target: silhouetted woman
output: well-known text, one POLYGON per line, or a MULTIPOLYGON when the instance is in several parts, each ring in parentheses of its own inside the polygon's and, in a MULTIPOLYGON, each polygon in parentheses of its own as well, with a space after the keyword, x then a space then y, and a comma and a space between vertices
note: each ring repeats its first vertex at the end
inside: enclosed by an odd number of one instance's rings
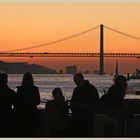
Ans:
POLYGON ((31 73, 27 72, 23 75, 22 85, 18 87, 17 92, 16 106, 16 110, 19 122, 19 128, 23 131, 21 131, 23 135, 32 136, 33 131, 37 128, 39 122, 37 106, 38 105, 40 104, 40 97, 38 88, 35 86, 34 85, 33 77, 32 77, 31 73))
POLYGON ((117 136, 122 136, 124 135, 125 127, 126 111, 126 104, 124 98, 125 95, 127 90, 127 81, 125 76, 121 75, 118 76, 114 79, 114 83, 108 90, 107 94, 103 95, 101 98, 101 102, 102 106, 105 110, 106 113, 110 116, 116 120, 117 124, 117 136))
POLYGON ((68 118, 68 107, 64 97, 61 89, 59 88, 55 88, 52 92, 53 98, 55 98, 51 101, 47 102, 45 108, 47 112, 48 120, 48 124, 50 132, 50 136, 56 137, 60 137, 67 136, 68 132, 67 128, 68 128, 67 120, 68 118))

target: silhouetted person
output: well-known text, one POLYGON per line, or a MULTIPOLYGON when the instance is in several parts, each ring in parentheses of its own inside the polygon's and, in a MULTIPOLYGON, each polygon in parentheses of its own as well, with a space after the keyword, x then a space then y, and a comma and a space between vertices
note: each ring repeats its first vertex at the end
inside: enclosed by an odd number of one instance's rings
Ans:
POLYGON ((34 82, 31 73, 27 72, 23 75, 22 85, 18 87, 17 92, 16 105, 15 107, 18 119, 19 128, 21 131, 21 135, 30 136, 34 136, 35 132, 34 132, 36 129, 39 123, 39 116, 37 108, 37 104, 38 106, 40 103, 40 97, 38 87, 34 86, 34 82))
POLYGON ((11 89, 9 88, 7 84, 8 80, 8 78, 7 74, 3 73, 0 73, 0 136, 7 136, 11 133, 8 131, 11 131, 12 127, 11 129, 12 125, 11 127, 12 115, 12 107, 14 104, 14 100, 15 92, 11 89))
POLYGON ((51 101, 47 102, 45 108, 47 112, 48 120, 48 125, 50 133, 50 136, 55 137, 64 137, 68 136, 68 106, 66 102, 61 89, 60 88, 56 88, 52 91, 52 95, 54 99, 51 101))
POLYGON ((85 80, 84 79, 83 75, 80 73, 76 73, 78 74, 75 74, 73 79, 77 86, 74 90, 73 93, 71 100, 72 118, 72 124, 74 132, 74 135, 80 137, 88 137, 93 136, 94 122, 94 118, 97 107, 98 107, 99 97, 97 89, 91 84, 90 85, 89 81, 85 80))
POLYGON ((107 93, 101 97, 101 102, 102 108, 103 108, 105 113, 106 113, 114 119, 117 123, 117 134, 115 135, 119 136, 123 136, 124 135, 125 127, 126 111, 126 104, 124 99, 125 93, 126 95, 127 85, 127 81, 125 76, 121 75, 117 76, 114 80, 114 84, 109 88, 107 93))

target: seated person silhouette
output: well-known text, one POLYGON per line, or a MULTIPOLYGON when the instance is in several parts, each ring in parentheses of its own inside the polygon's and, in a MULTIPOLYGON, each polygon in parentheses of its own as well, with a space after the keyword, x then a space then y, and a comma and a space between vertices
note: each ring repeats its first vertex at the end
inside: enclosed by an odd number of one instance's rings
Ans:
POLYGON ((125 123, 126 113, 127 115, 126 110, 126 103, 124 99, 125 93, 126 95, 127 87, 127 81, 125 76, 121 75, 117 76, 114 80, 114 83, 108 90, 106 94, 102 96, 100 102, 101 100, 101 107, 104 111, 107 114, 114 119, 115 122, 117 122, 117 130, 116 134, 113 135, 122 136, 124 135, 125 127, 124 129, 125 125, 125 123))
POLYGON ((59 88, 55 88, 52 92, 53 100, 48 102, 47 104, 46 102, 45 110, 46 108, 48 119, 48 125, 50 133, 50 136, 55 137, 63 137, 67 136, 68 128, 68 106, 66 102, 61 89, 59 88))

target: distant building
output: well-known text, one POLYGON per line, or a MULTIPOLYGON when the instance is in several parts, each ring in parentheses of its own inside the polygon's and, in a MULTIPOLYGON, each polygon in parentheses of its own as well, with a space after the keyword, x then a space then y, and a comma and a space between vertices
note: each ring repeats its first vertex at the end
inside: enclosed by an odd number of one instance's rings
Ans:
POLYGON ((64 70, 62 69, 60 69, 59 74, 63 74, 64 72, 64 70))
POLYGON ((76 65, 72 65, 74 66, 66 66, 66 73, 69 74, 73 74, 77 72, 77 68, 76 65))

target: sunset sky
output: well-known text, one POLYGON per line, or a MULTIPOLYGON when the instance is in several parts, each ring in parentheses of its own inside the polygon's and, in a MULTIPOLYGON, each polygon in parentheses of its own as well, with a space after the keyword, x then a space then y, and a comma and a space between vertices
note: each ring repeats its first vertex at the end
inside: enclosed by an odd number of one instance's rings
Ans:
POLYGON ((56 3, 59 2, 57 3, 64 2, 66 3, 69 2, 67 3, 72 2, 81 2, 79 3, 84 2, 140 2, 139 0, 0 0, 0 2, 4 2, 2 3, 9 2, 16 2, 21 3, 26 2, 30 3, 28 2, 34 2, 32 3, 39 2, 39 3, 42 2, 56 3))
MULTIPOLYGON (((119 0, 98 0, 98 2, 95 0, 30 0, 0 0, 0 51, 3 51, 28 47, 58 40, 89 29, 103 24, 112 28, 131 35, 138 37, 140 37, 140 0, 121 0, 119 3, 119 0)), ((93 52, 99 52, 99 29, 97 29, 90 33, 74 39, 63 42, 60 44, 56 44, 35 49, 31 50, 27 50, 23 52, 93 52)), ((85 70, 89 70, 98 69, 98 58, 43 58, 0 58, 0 60, 13 62, 16 61, 26 61, 31 63, 35 63, 42 64, 50 68, 61 69, 67 65, 71 65, 76 64, 79 69, 85 70)), ((119 36, 119 35, 108 30, 106 30, 105 45, 105 52, 140 52, 140 41, 133 40, 123 36, 119 36)), ((120 64, 120 72, 130 72, 134 71, 136 67, 140 68, 140 60, 136 59, 123 59, 121 58, 119 62, 120 64), (129 64, 130 68, 127 68, 129 64)), ((105 68, 107 72, 114 72, 114 64, 117 58, 115 59, 105 59, 106 68, 105 68)))

